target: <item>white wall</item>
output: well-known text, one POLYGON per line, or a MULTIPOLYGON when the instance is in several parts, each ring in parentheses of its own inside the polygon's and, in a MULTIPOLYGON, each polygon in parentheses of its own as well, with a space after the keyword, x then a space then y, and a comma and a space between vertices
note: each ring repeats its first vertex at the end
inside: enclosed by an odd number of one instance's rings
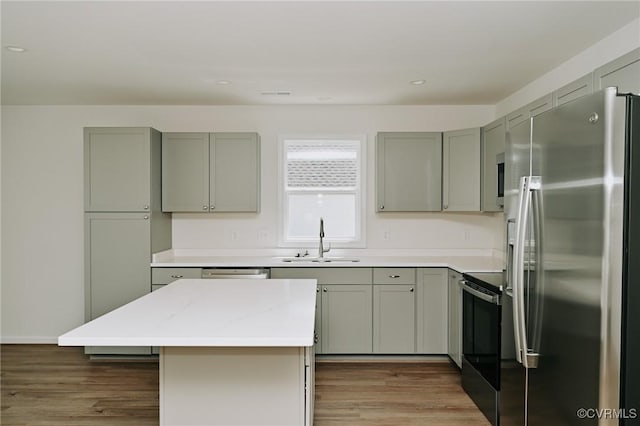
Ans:
POLYGON ((496 104, 496 118, 503 116, 579 78, 601 66, 631 51, 640 46, 640 18, 633 21, 610 35, 527 85, 496 104))
POLYGON ((501 215, 481 214, 400 214, 378 215, 373 212, 374 139, 377 131, 435 131, 480 126, 492 120, 494 113, 493 106, 412 106, 396 107, 374 106, 188 106, 3 106, 2 111, 2 339, 6 342, 45 342, 83 322, 83 239, 82 128, 86 126, 151 126, 163 131, 257 131, 262 136, 262 206, 260 214, 178 215, 174 218, 174 248, 234 248, 273 247, 276 240, 277 213, 276 194, 277 134, 282 133, 366 133, 368 140, 368 191, 367 244, 370 249, 392 248, 492 249, 501 247, 501 215), (267 231, 268 237, 257 242, 258 231, 267 231), (237 240, 230 239, 231 231, 237 231, 237 240))

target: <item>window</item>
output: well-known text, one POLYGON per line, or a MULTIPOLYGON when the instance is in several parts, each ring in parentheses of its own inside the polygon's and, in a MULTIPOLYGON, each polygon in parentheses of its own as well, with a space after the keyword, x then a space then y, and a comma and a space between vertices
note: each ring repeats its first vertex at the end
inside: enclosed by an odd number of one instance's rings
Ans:
POLYGON ((333 247, 363 247, 363 189, 362 191, 364 136, 353 137, 317 138, 307 137, 281 137, 282 158, 281 177, 282 221, 281 243, 285 246, 303 246, 317 243, 319 238, 319 221, 322 216, 324 221, 325 241, 333 243, 333 247))

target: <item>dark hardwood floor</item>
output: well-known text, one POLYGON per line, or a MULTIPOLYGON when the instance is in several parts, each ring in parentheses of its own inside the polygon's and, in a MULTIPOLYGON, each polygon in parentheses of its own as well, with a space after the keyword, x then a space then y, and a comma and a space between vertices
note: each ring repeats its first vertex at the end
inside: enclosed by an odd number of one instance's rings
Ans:
MULTIPOLYGON (((0 425, 83 425, 157 425, 159 420, 158 411, 158 365, 154 362, 89 362, 81 348, 63 348, 52 345, 2 345, 0 349, 1 363, 1 408, 0 425)), ((335 426, 468 425, 487 426, 488 422, 461 388, 458 371, 448 362, 355 363, 319 362, 316 367, 315 426, 335 426)))

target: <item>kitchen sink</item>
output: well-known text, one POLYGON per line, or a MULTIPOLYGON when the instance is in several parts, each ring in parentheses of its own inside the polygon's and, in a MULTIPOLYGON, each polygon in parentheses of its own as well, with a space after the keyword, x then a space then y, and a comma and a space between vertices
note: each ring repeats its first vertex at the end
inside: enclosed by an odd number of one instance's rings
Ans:
POLYGON ((357 258, 341 257, 326 257, 322 258, 314 257, 284 257, 286 258, 281 258, 282 262, 308 263, 335 263, 340 262, 353 263, 361 261, 357 258))

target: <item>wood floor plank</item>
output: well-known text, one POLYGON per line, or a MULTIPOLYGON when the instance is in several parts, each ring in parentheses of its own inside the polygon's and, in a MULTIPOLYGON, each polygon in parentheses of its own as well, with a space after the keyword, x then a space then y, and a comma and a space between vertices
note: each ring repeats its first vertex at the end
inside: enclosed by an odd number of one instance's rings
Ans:
MULTIPOLYGON (((0 350, 0 383, 1 389, 0 424, 16 426, 26 425, 49 426, 157 425, 159 421, 158 363, 108 362, 90 362, 79 348, 63 348, 52 345, 1 345, 0 350)), ((461 388, 459 371, 451 364, 446 362, 385 363, 379 362, 319 362, 316 366, 316 392, 314 426, 489 426, 488 422, 461 388)))

